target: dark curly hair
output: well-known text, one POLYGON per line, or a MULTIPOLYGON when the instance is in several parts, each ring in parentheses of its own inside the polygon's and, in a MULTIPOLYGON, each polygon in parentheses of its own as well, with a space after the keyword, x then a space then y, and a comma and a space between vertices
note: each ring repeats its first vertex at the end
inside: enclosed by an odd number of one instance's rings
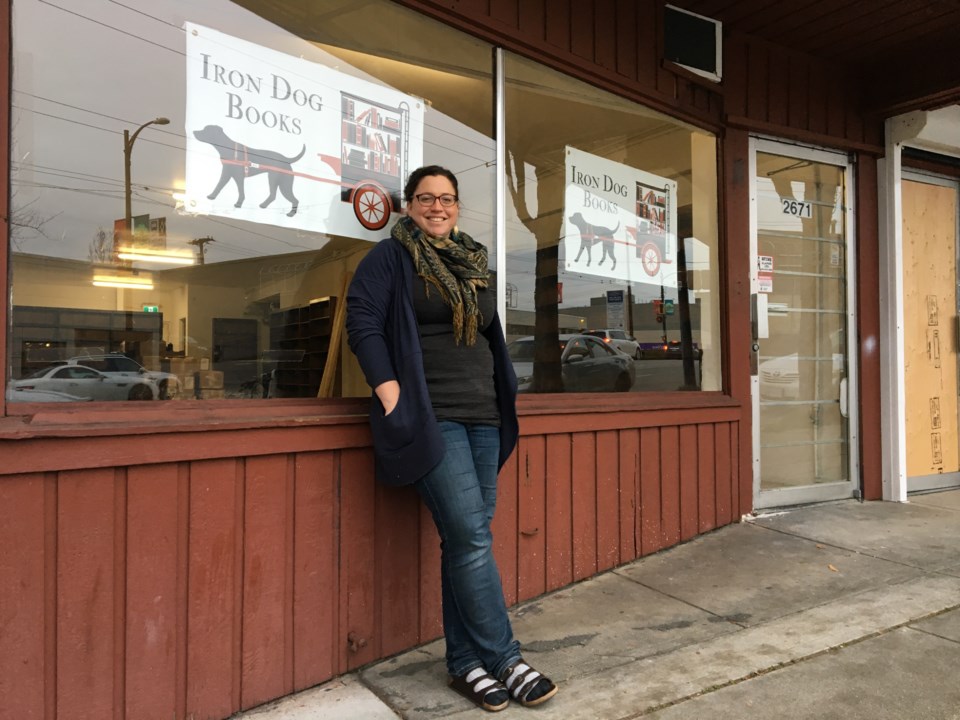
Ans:
POLYGON ((409 176, 403 191, 403 199, 408 204, 412 202, 415 191, 423 178, 430 176, 442 176, 448 179, 454 187, 455 194, 459 200, 459 193, 458 182, 455 175, 449 170, 441 166, 435 165, 429 165, 414 170, 409 176))

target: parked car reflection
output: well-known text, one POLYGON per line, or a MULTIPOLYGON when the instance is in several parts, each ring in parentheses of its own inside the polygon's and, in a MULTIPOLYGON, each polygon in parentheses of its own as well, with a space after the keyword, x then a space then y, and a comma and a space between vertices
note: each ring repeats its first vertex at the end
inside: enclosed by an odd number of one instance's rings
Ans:
POLYGON ((92 400, 88 397, 81 397, 61 392, 16 388, 11 386, 6 389, 6 398, 7 402, 24 402, 35 403, 40 402, 44 403, 51 402, 79 402, 92 400))
MULTIPOLYGON (((128 400, 151 400, 159 397, 159 390, 154 380, 144 377, 109 376, 94 369, 79 365, 58 364, 38 370, 23 378, 12 382, 11 387, 16 391, 37 391, 62 393, 82 399, 105 401, 128 400)), ((25 399, 22 401, 37 401, 34 399, 25 399)))
POLYGON ((641 355, 640 344, 635 338, 627 334, 623 329, 605 329, 583 330, 583 334, 589 335, 600 339, 633 358, 640 359, 641 355))
POLYGON ((133 359, 120 353, 102 354, 80 356, 68 359, 68 364, 89 367, 97 370, 108 376, 134 378, 141 375, 154 381, 159 391, 159 399, 173 399, 179 394, 180 386, 178 377, 174 374, 166 372, 148 370, 133 359))
MULTIPOLYGON (((632 358, 608 346, 602 341, 592 336, 577 334, 561 334, 559 338, 561 353, 561 372, 565 390, 569 392, 620 392, 630 390, 634 382, 635 372, 632 358)), ((517 376, 520 392, 531 392, 533 383, 535 341, 532 336, 518 338, 508 344, 508 351, 517 376)))

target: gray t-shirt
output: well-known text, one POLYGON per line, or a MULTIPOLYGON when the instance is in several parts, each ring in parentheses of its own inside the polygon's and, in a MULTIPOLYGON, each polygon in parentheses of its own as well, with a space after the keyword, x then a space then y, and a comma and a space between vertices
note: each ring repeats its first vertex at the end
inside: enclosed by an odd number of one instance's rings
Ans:
POLYGON ((478 304, 481 314, 476 343, 468 347, 462 339, 458 346, 454 343, 452 309, 444 303, 435 287, 431 286, 428 298, 424 279, 417 276, 414 283, 414 307, 421 336, 425 376, 433 408, 438 420, 446 420, 469 424, 500 425, 493 379, 494 363, 488 340, 481 333, 492 321, 495 310, 496 292, 493 286, 478 291, 478 304))

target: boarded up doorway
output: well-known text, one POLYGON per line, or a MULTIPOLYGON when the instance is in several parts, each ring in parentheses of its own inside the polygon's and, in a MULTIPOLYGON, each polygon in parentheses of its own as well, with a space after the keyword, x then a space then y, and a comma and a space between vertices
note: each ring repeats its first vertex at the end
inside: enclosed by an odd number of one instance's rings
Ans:
POLYGON ((956 183, 905 179, 902 184, 903 230, 904 354, 905 410, 908 490, 915 492, 960 484, 960 454, 958 450, 958 362, 957 251, 958 192, 956 183))

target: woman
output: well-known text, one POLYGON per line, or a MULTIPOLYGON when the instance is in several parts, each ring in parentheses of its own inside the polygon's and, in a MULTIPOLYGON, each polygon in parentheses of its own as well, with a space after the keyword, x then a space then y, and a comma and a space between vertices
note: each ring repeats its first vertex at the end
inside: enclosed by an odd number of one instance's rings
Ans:
POLYGON ((406 213, 394 226, 390 237, 377 244, 360 263, 347 295, 347 327, 349 342, 373 391, 370 417, 379 479, 389 485, 413 484, 433 516, 441 541, 442 606, 450 687, 490 712, 504 709, 511 699, 529 707, 546 701, 558 691, 556 685, 524 662, 514 639, 493 554, 490 526, 495 507, 497 474, 517 442, 516 382, 495 308, 495 291, 490 287, 486 248, 458 230, 459 202, 457 177, 440 166, 427 166, 412 172, 404 189, 406 213))

